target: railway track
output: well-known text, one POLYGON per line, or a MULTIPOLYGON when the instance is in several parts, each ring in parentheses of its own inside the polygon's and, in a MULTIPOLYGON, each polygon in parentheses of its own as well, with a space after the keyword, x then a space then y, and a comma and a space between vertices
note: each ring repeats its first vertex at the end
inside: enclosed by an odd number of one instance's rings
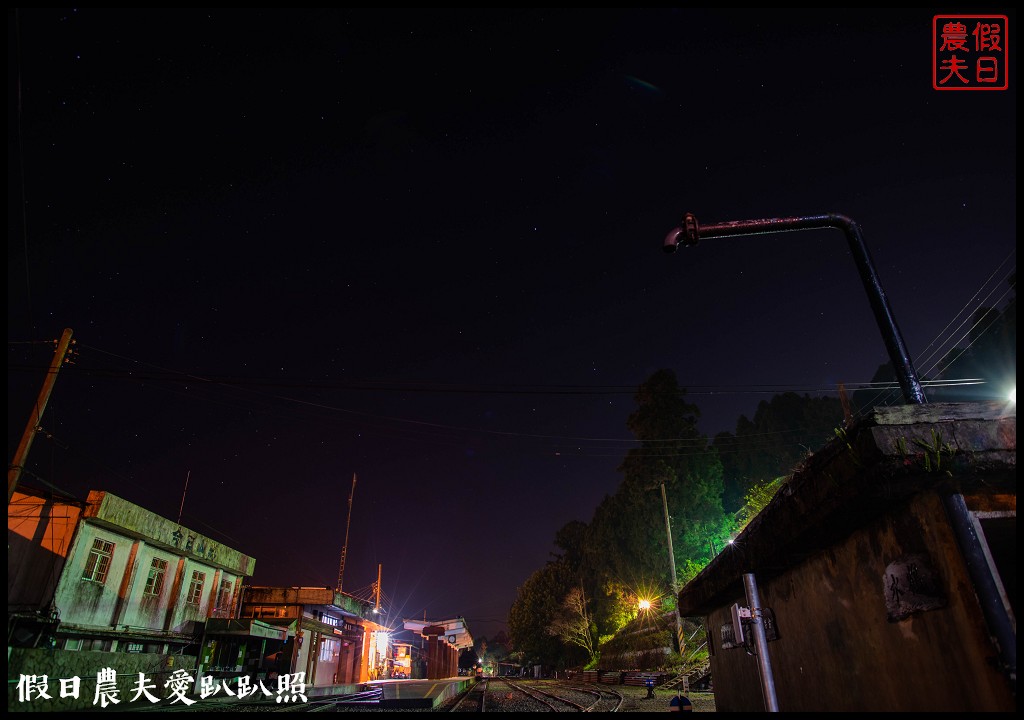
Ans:
POLYGON ((486 698, 490 680, 485 679, 478 682, 468 690, 460 695, 451 707, 447 708, 449 712, 486 712, 486 698))
POLYGON ((613 690, 595 687, 586 687, 576 683, 561 681, 543 681, 536 683, 510 680, 505 678, 490 678, 479 683, 464 693, 446 709, 451 712, 618 712, 624 698, 613 690))
MULTIPOLYGON (((152 705, 148 706, 125 708, 124 711, 139 712, 332 712, 363 708, 378 708, 383 695, 382 691, 379 687, 371 690, 344 695, 308 698, 305 702, 300 699, 287 702, 267 698, 235 700, 215 699, 198 700, 190 705, 184 703, 152 705)), ((110 708, 116 712, 120 708, 110 708)))
MULTIPOLYGON (((434 709, 438 711, 461 712, 618 712, 623 704, 625 697, 614 689, 571 680, 526 680, 506 678, 485 678, 473 684, 459 695, 434 709)), ((160 712, 317 712, 380 711, 383 692, 379 686, 369 690, 351 694, 326 697, 311 697, 288 702, 278 702, 276 698, 250 698, 232 701, 213 698, 198 701, 192 704, 155 705, 144 708, 123 708, 125 710, 160 712)), ((122 708, 110 708, 116 712, 122 708)))
POLYGON ((594 702, 584 711, 593 712, 618 712, 622 706, 624 701, 623 695, 612 689, 595 685, 569 681, 550 681, 550 685, 555 688, 571 690, 579 693, 583 693, 594 697, 594 702))

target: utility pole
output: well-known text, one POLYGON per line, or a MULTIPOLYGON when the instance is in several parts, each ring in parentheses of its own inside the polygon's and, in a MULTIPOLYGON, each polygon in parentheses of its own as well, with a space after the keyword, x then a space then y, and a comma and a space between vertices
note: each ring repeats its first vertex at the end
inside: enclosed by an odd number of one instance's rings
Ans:
POLYGON ((354 493, 356 482, 356 474, 353 473, 352 485, 348 502, 348 518, 346 526, 346 530, 344 544, 341 553, 339 572, 337 584, 337 592, 342 593, 343 577, 345 566, 347 553, 347 549, 352 512, 354 493))
POLYGON ((40 427, 40 422, 56 380, 57 374, 64 363, 71 343, 72 333, 71 328, 66 328, 57 344, 56 350, 39 395, 13 460, 8 471, 8 499, 9 505, 19 481, 26 458, 35 436, 40 427))
POLYGON ((668 511, 667 498, 664 481, 660 484, 663 503, 666 527, 668 551, 671 573, 671 584, 675 609, 675 619, 677 639, 680 655, 683 655, 685 648, 685 644, 682 619, 679 613, 678 605, 679 601, 678 597, 679 593, 672 541, 670 520, 668 511))

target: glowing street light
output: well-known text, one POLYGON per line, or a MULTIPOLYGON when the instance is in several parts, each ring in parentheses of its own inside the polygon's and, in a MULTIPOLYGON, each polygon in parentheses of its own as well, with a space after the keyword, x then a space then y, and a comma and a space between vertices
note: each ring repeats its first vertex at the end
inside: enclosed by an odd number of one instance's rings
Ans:
POLYGON ((647 599, 640 599, 638 605, 640 611, 646 611, 650 610, 651 606, 651 601, 647 599))
POLYGON ((663 249, 668 253, 674 253, 681 242, 685 246, 695 246, 700 239, 775 233, 799 230, 837 228, 844 232, 859 272, 904 397, 907 404, 925 404, 926 399, 864 242, 858 225, 845 216, 834 214, 798 217, 735 221, 700 226, 692 213, 686 213, 681 225, 671 230, 664 239, 663 249))

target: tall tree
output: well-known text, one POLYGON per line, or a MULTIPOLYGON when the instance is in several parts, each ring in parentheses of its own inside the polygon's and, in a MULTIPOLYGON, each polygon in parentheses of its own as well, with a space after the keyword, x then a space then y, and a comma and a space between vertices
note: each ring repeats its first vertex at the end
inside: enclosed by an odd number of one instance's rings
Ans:
POLYGON ((543 568, 534 572, 520 587, 510 609, 508 621, 510 642, 526 664, 543 664, 565 667, 580 664, 586 660, 585 653, 569 646, 547 631, 552 621, 562 613, 566 591, 574 585, 563 563, 555 561, 549 563, 543 568))
POLYGON ((562 551, 556 556, 564 562, 571 572, 577 572, 581 570, 584 559, 589 530, 587 524, 580 521, 575 520, 569 522, 556 532, 555 545, 562 551))
POLYGON ((759 403, 752 421, 742 415, 737 421, 735 434, 719 433, 712 444, 719 456, 723 470, 723 508, 730 513, 735 513, 741 509, 747 492, 755 485, 789 473, 813 451, 825 445, 834 435, 835 428, 842 426, 844 419, 841 401, 836 398, 783 393, 776 395, 769 401, 759 403))
POLYGON ((586 594, 582 586, 575 586, 569 590, 562 603, 561 611, 551 621, 547 629, 548 634, 560 638, 563 642, 580 647, 587 653, 588 661, 592 661, 596 655, 596 626, 592 620, 586 594))
POLYGON ((604 580, 625 583, 635 587, 656 584, 668 589, 671 569, 660 485, 665 485, 672 530, 672 541, 676 565, 681 566, 685 560, 706 562, 710 555, 710 539, 722 541, 729 531, 730 524, 721 507, 722 482, 720 462, 696 427, 700 410, 685 399, 686 390, 679 386, 674 370, 664 369, 655 372, 639 387, 635 397, 637 408, 628 418, 627 425, 639 442, 639 447, 629 450, 619 469, 624 474, 616 495, 606 498, 598 507, 591 525, 591 566, 605 568, 604 580))

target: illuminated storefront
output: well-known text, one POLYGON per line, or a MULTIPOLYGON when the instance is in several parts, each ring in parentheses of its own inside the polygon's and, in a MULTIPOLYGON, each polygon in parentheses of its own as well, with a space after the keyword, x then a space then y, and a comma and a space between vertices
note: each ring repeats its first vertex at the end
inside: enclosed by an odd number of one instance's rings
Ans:
POLYGON ((393 645, 393 668, 391 676, 395 678, 412 678, 412 646, 406 643, 397 643, 393 645))
POLYGON ((370 631, 369 653, 367 666, 370 680, 382 679, 390 677, 391 668, 389 667, 391 659, 389 650, 390 646, 390 635, 385 629, 370 631))

